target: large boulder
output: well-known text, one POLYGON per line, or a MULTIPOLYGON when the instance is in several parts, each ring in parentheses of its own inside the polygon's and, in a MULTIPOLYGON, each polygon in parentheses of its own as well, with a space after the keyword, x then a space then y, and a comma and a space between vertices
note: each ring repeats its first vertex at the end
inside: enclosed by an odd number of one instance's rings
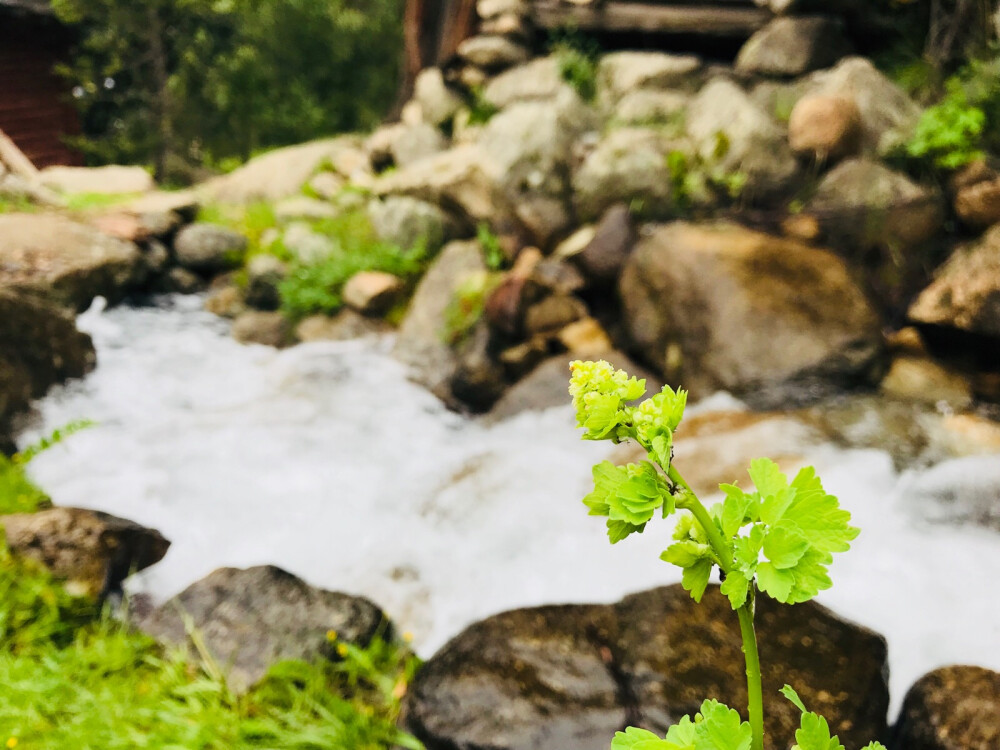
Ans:
POLYGON ((449 385, 459 366, 458 354, 448 341, 449 313, 462 289, 473 279, 486 273, 486 266, 478 241, 459 241, 448 244, 421 279, 399 331, 394 349, 394 355, 412 368, 412 377, 448 403, 454 403, 449 385))
POLYGON ((447 147, 447 142, 443 135, 438 128, 428 123, 421 122, 413 125, 399 127, 391 141, 390 148, 394 166, 405 167, 441 152, 447 147))
POLYGON ((61 193, 77 194, 121 195, 145 193, 157 189, 151 174, 141 167, 134 166, 108 165, 100 167, 51 166, 42 170, 38 179, 43 186, 61 193))
POLYGON ((907 693, 896 728, 896 747, 907 750, 983 750, 1000 746, 1000 673, 975 666, 947 666, 933 671, 920 678, 907 693))
POLYGON ((628 259, 619 285, 627 328, 637 352, 674 382, 701 396, 720 389, 735 392, 760 405, 812 399, 848 386, 870 382, 877 377, 882 357, 881 321, 858 286, 853 281, 844 262, 832 253, 730 224, 700 225, 679 222, 650 227, 628 259))
POLYGON ((674 55, 657 52, 623 51, 604 55, 598 64, 597 73, 598 94, 602 101, 613 104, 619 101, 626 95, 638 89, 658 90, 677 89, 696 89, 701 80, 702 64, 698 57, 687 55, 674 55))
POLYGON ((567 85, 562 77, 558 59, 554 56, 542 57, 508 70, 492 79, 483 90, 483 100, 499 110, 517 102, 541 100, 545 101, 554 99, 567 85))
POLYGON ((119 301, 144 280, 148 270, 141 252, 135 244, 110 237, 91 227, 54 214, 12 214, 0 214, 0 287, 37 293, 75 310, 86 309, 95 297, 102 296, 112 302, 119 301))
POLYGON ((789 145, 795 153, 819 162, 832 162, 857 154, 861 147, 862 129, 861 113, 856 103, 851 99, 839 96, 814 95, 801 98, 793 108, 789 120, 789 145))
POLYGON ((785 131, 763 108, 752 100, 738 85, 724 78, 717 78, 706 85, 692 101, 687 115, 687 130, 704 162, 717 172, 724 174, 740 174, 745 178, 744 193, 750 199, 766 199, 789 191, 798 175, 798 164, 788 144, 785 131))
POLYGON ((198 223, 187 226, 178 233, 174 243, 174 253, 178 265, 192 271, 209 274, 238 268, 242 263, 248 242, 245 236, 229 228, 207 223, 198 223))
POLYGON ((54 305, 34 297, 16 293, 0 288, 0 441, 8 430, 10 418, 15 414, 27 409, 32 399, 43 396, 49 387, 70 378, 82 377, 93 365, 96 358, 90 336, 78 331, 73 317, 54 305))
POLYGON ((831 65, 850 51, 850 45, 844 33, 843 23, 840 19, 823 16, 778 17, 752 35, 739 52, 735 64, 736 69, 739 73, 794 77, 831 65))
POLYGON ((574 201, 579 218, 584 221, 593 221, 612 205, 621 202, 634 205, 637 213, 649 218, 667 218, 675 212, 674 190, 666 155, 675 150, 687 150, 686 146, 655 128, 622 128, 609 131, 580 166, 573 177, 574 201))
POLYGON ((33 513, 9 515, 0 518, 6 537, 7 546, 15 554, 33 559, 45 565, 55 576, 66 580, 67 589, 77 594, 95 597, 119 590, 124 579, 133 573, 145 569, 163 558, 171 544, 159 532, 121 518, 95 511, 75 508, 58 507, 33 513))
MULTIPOLYGON (((716 698, 741 709, 746 705, 745 675, 738 626, 728 601, 712 586, 698 605, 677 585, 631 595, 617 604, 548 606, 502 613, 468 627, 426 663, 413 684, 406 700, 407 727, 432 750, 605 750, 615 732, 632 723, 661 733, 684 714, 694 714, 704 698, 716 698)), ((885 735, 888 700, 885 639, 875 633, 841 619, 814 602, 787 608, 762 597, 758 599, 757 630, 763 664, 767 749, 776 750, 792 744, 800 713, 778 693, 782 684, 790 681, 810 708, 825 715, 842 741, 852 748, 885 735)))
POLYGON ((382 241, 394 244, 405 249, 413 247, 421 243, 429 254, 433 254, 458 233, 456 222, 437 205, 406 196, 389 196, 382 200, 373 200, 368 204, 367 212, 376 236, 382 241))
POLYGON ((938 326, 996 338, 1000 338, 1000 225, 989 230, 979 241, 957 250, 939 270, 930 286, 923 291, 911 307, 908 314, 912 321, 924 326, 938 326))
POLYGON ((528 60, 530 56, 528 49, 522 45, 504 36, 494 35, 481 35, 468 38, 459 45, 457 52, 459 57, 474 66, 487 70, 498 70, 522 63, 528 60))
POLYGON ((386 630, 388 623, 382 611, 368 599, 312 587, 297 577, 274 566, 259 566, 243 570, 228 568, 218 569, 153 611, 133 615, 135 625, 151 635, 175 646, 191 643, 186 619, 193 625, 201 641, 217 662, 229 668, 228 684, 236 690, 245 690, 263 677, 270 666, 280 661, 294 659, 312 660, 318 656, 334 657, 337 640, 366 646, 374 636, 386 630))
POLYGON ((637 240, 637 236, 630 209, 627 204, 615 204, 604 213, 592 239, 580 252, 573 255, 572 260, 591 282, 599 286, 613 284, 618 280, 622 269, 637 240))
POLYGON ((240 313, 234 320, 231 333, 235 340, 243 344, 255 344, 279 348, 289 346, 294 343, 294 331, 291 323, 282 312, 256 311, 240 313))
POLYGON ((450 122, 454 116, 463 105, 461 97, 446 85, 442 72, 439 68, 427 68, 416 77, 414 85, 414 99, 419 104, 423 120, 431 125, 438 126, 450 122))

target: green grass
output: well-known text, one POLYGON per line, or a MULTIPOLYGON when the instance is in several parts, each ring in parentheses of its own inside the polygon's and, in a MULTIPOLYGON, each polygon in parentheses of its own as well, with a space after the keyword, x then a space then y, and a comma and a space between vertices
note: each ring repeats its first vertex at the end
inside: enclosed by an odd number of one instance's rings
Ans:
POLYGON ((72 211, 85 212, 105 209, 125 204, 141 196, 141 193, 129 193, 125 194, 117 193, 112 194, 102 193, 77 193, 66 195, 64 199, 66 208, 72 211))
POLYGON ((265 235, 269 230, 277 228, 279 223, 272 204, 263 201, 242 205, 207 204, 200 209, 196 218, 196 222, 215 224, 229 228, 242 234, 247 238, 248 244, 247 257, 268 250, 261 245, 265 235))
POLYGON ((70 436, 92 425, 90 421, 82 420, 67 424, 10 458, 0 454, 0 515, 19 513, 33 513, 52 504, 48 495, 29 479, 25 471, 26 464, 40 453, 58 444, 70 436))
POLYGON ((38 206, 25 196, 20 196, 14 197, 7 195, 0 195, 0 214, 9 213, 24 213, 33 212, 38 210, 38 206))

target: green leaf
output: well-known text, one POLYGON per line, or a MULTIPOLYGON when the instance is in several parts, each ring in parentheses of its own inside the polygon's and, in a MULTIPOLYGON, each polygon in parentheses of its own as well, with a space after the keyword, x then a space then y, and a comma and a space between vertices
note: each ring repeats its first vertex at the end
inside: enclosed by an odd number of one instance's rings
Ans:
POLYGON ((796 744, 792 750, 845 750, 837 737, 831 737, 829 728, 826 719, 814 713, 808 712, 802 714, 801 727, 795 733, 796 744))
POLYGON ((700 601, 707 587, 713 566, 711 561, 707 560, 701 560, 693 565, 684 569, 682 576, 682 584, 685 589, 689 591, 692 597, 696 602, 700 601))
POLYGON ((875 741, 871 741, 866 747, 861 750, 888 750, 882 743, 875 741))
POLYGON ((693 750, 697 734, 697 725, 693 722, 689 716, 683 716, 680 721, 669 728, 666 735, 666 740, 671 746, 671 750, 693 750))
POLYGON ((700 710, 703 720, 697 726, 697 733, 694 750, 750 750, 752 742, 752 730, 748 722, 742 721, 738 712, 714 700, 706 700, 700 710))
POLYGON ((721 593, 729 598, 732 608, 735 610, 742 606, 746 601, 748 596, 750 583, 743 575, 735 570, 726 577, 721 586, 721 593))
POLYGON ((705 559, 710 559, 711 549, 709 545, 690 540, 685 540, 672 545, 660 555, 662 560, 684 568, 690 567, 705 559))
POLYGON ((617 489, 620 484, 627 480, 628 474, 624 468, 616 466, 609 461, 603 461, 593 467, 592 474, 594 481, 595 489, 583 499, 584 504, 590 509, 589 515, 607 516, 609 514, 608 497, 617 493, 617 489))
POLYGON ((795 490, 790 488, 785 488, 772 495, 762 496, 760 511, 760 520, 769 525, 777 524, 782 518, 795 497, 795 490))
POLYGON ((775 462, 767 458, 758 458, 750 462, 749 475, 761 497, 775 496, 788 487, 787 479, 775 462))
POLYGON ((620 423, 622 418, 620 397, 615 394, 609 394, 593 393, 587 400, 587 411, 580 425, 587 430, 586 439, 603 439, 620 423))
POLYGON ((794 523, 813 548, 826 552, 843 552, 848 550, 851 542, 858 536, 860 530, 849 525, 851 514, 840 507, 837 498, 826 493, 813 467, 806 467, 800 471, 793 481, 791 486, 795 491, 795 497, 784 513, 784 519, 794 523))
POLYGON ((629 727, 623 732, 617 732, 611 743, 611 750, 672 750, 670 744, 653 733, 646 730, 634 727, 629 727))
POLYGON ((810 546, 804 536, 794 529, 787 526, 779 525, 768 530, 763 542, 763 551, 768 560, 778 569, 785 569, 794 567, 803 556, 810 546))
POLYGON ((640 533, 644 530, 645 524, 635 525, 622 521, 618 521, 609 519, 607 522, 607 532, 611 543, 615 544, 623 540, 633 533, 640 533))
POLYGON ((734 560, 737 566, 746 574, 753 574, 756 570, 766 531, 762 525, 758 524, 751 528, 748 536, 736 538, 734 542, 734 560))
POLYGON ((655 513, 665 502, 669 504, 671 513, 673 500, 670 490, 652 465, 646 462, 636 465, 625 466, 626 480, 618 483, 606 498, 609 519, 623 521, 634 525, 642 525, 649 521, 655 513))
POLYGON ((781 688, 780 692, 803 713, 807 712, 803 702, 794 689, 790 685, 786 684, 781 688))
POLYGON ((822 590, 828 589, 833 585, 826 568, 832 561, 832 555, 813 549, 809 549, 792 570, 794 577, 794 585, 788 598, 784 603, 794 604, 811 600, 822 590))
POLYGON ((757 584, 760 589, 780 602, 788 603, 795 580, 794 574, 790 571, 776 568, 772 563, 764 562, 757 566, 757 584))
POLYGON ((664 469, 668 471, 672 458, 672 435, 668 433, 655 436, 651 442, 651 454, 664 469))
POLYGON ((726 538, 734 538, 742 527, 753 503, 753 498, 734 485, 720 485, 720 489, 726 494, 726 498, 722 505, 721 512, 718 517, 723 529, 723 533, 726 538))

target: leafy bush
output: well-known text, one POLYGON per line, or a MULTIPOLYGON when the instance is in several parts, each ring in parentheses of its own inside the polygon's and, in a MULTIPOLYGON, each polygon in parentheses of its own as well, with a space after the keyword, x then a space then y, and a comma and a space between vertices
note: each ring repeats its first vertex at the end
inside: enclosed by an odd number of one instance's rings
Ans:
POLYGON ((554 50, 562 79, 574 89, 584 101, 592 101, 596 97, 597 89, 596 60, 594 56, 586 52, 568 45, 560 44, 554 50))
MULTIPOLYGON (((731 484, 719 486, 726 499, 709 509, 698 498, 673 464, 674 439, 684 415, 688 393, 665 386, 660 392, 632 406, 645 395, 645 383, 604 362, 572 362, 572 374, 569 390, 585 440, 636 441, 646 452, 648 460, 619 467, 607 460, 593 467, 594 490, 583 499, 590 515, 603 517, 612 545, 643 531, 651 520, 686 510, 674 528, 673 541, 660 558, 683 569, 682 584, 696 602, 701 600, 715 567, 720 570, 721 591, 737 614, 746 664, 749 721, 744 721, 738 712, 714 700, 706 700, 694 717, 686 716, 668 729, 665 739, 643 729, 629 728, 615 735, 611 750, 764 750, 763 702, 760 664, 753 622, 756 596, 761 592, 786 605, 808 601, 832 585, 827 571, 835 553, 846 552, 860 531, 849 524, 851 517, 823 487, 812 466, 803 469, 790 481, 770 459, 754 459, 748 471, 756 490, 751 493, 731 484)), ((808 711, 788 684, 781 692, 803 713, 794 750, 844 750, 823 717, 808 711)), ((881 744, 873 741, 865 750, 886 750, 881 744)))

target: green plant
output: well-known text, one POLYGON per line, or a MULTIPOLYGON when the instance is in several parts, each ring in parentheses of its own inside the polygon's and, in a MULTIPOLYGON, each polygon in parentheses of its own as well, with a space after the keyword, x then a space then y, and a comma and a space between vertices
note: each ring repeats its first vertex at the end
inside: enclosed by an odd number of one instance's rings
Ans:
MULTIPOLYGON (((754 624, 755 599, 759 591, 787 605, 807 601, 832 584, 827 572, 833 553, 846 551, 859 532, 849 524, 851 514, 840 508, 836 498, 826 493, 813 468, 803 469, 790 481, 770 459, 754 459, 748 471, 757 491, 749 493, 734 485, 721 485, 725 500, 709 509, 700 501, 673 464, 674 437, 685 412, 687 393, 667 387, 634 406, 630 405, 645 395, 645 383, 604 362, 573 362, 570 391, 585 440, 637 441, 650 460, 619 467, 606 460, 593 468, 595 488, 583 501, 592 515, 605 517, 609 539, 614 544, 643 529, 658 514, 665 518, 680 510, 688 511, 677 522, 672 543, 660 558, 683 568, 682 584, 696 602, 702 598, 714 567, 720 569, 721 590, 737 614, 745 656, 748 693, 748 721, 743 721, 738 712, 714 700, 706 700, 695 718, 684 717, 661 738, 646 730, 631 728, 615 736, 612 750, 762 750, 764 739, 763 702, 760 667, 754 624)), ((796 750, 844 750, 822 717, 807 711, 791 687, 786 686, 783 692, 802 712, 801 727, 796 733, 796 750)), ((875 741, 866 750, 886 750, 875 741)))
POLYGON ((463 280, 455 290, 445 310, 444 319, 444 328, 441 332, 441 339, 451 347, 455 347, 465 340, 484 313, 486 300, 501 278, 498 274, 481 271, 471 274, 463 280))
POLYGON ((483 125, 489 122, 499 109, 485 98, 484 89, 480 86, 476 86, 471 89, 469 100, 469 109, 468 124, 473 126, 478 125, 483 125))
POLYGON ((92 425, 91 421, 81 420, 55 430, 49 435, 9 458, 0 454, 0 515, 19 513, 32 513, 51 505, 51 500, 25 473, 25 465, 40 453, 56 445, 73 434, 92 425))
POLYGON ((596 56, 589 52, 563 43, 555 46, 553 52, 557 60, 561 77, 567 83, 577 92, 584 101, 593 101, 597 93, 597 75, 596 56))
POLYGON ((485 222, 481 222, 477 228, 477 239, 484 256, 487 267, 491 270, 496 271, 503 270, 507 263, 507 258, 501 245, 499 237, 491 230, 489 224, 485 222))

